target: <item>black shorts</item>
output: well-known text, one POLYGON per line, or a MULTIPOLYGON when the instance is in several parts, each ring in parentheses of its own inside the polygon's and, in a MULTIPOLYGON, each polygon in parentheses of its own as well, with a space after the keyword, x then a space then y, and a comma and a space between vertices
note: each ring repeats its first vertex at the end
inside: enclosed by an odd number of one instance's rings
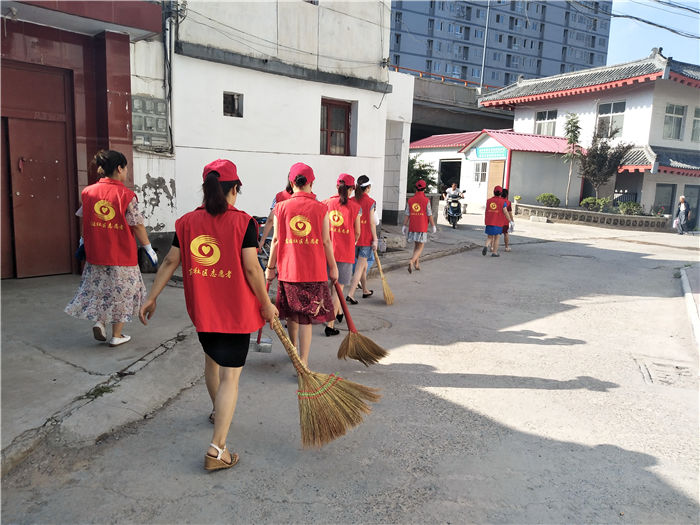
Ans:
POLYGON ((243 367, 247 357, 251 334, 245 334, 218 333, 210 332, 198 332, 199 340, 203 348, 204 352, 220 366, 236 368, 243 367))

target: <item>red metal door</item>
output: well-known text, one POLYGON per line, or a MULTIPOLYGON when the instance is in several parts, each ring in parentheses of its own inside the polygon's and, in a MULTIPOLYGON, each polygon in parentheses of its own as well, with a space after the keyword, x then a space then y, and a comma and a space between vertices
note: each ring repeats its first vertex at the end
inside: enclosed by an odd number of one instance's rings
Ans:
POLYGON ((0 262, 1 278, 9 278, 14 277, 14 258, 13 245, 12 206, 9 167, 9 160, 7 136, 7 119, 2 118, 1 125, 1 136, 0 140, 1 162, 0 197, 1 229, 0 234, 1 244, 1 258, 0 262))
POLYGON ((72 269, 71 250, 71 214, 69 199, 68 169, 66 159, 66 122, 43 120, 30 120, 9 118, 8 125, 15 257, 17 277, 26 277, 70 273, 72 269))

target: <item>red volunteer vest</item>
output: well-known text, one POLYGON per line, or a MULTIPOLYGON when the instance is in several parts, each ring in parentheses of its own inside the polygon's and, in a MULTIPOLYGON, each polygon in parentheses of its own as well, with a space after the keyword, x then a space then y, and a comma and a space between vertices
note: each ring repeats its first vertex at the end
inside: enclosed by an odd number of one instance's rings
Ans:
POLYGON ((423 233, 427 232, 427 229, 429 221, 427 213, 427 208, 429 200, 422 191, 416 193, 413 197, 408 200, 409 216, 409 231, 423 233))
POLYGON ((278 280, 286 282, 323 282, 327 280, 326 260, 322 235, 323 221, 327 212, 326 205, 317 201, 312 193, 296 192, 288 199, 276 205, 275 210, 275 215, 277 219, 278 253, 277 260, 278 280))
POLYGON ((176 220, 175 227, 180 245, 184 290, 188 314, 198 332, 237 333, 243 334, 257 331, 265 324, 260 313, 261 306, 245 278, 241 253, 243 240, 251 216, 229 205, 228 211, 213 217, 202 206, 176 220))
POLYGON ((355 220, 361 208, 353 199, 349 199, 346 205, 340 204, 340 197, 337 195, 331 197, 325 201, 329 213, 330 225, 330 236, 332 241, 334 254, 336 262, 351 263, 355 263, 355 220))
POLYGON ((355 202, 360 204, 362 210, 361 221, 361 229, 360 236, 357 242, 357 246, 371 246, 373 238, 369 222, 374 220, 373 208, 376 201, 365 194, 363 194, 360 200, 355 199, 355 202))
MULTIPOLYGON (((512 210, 512 206, 511 202, 507 199, 501 199, 505 202, 506 206, 506 208, 510 213, 512 210)), ((509 221, 505 215, 504 213, 503 215, 503 226, 509 226, 509 221)))
POLYGON ((275 199, 275 203, 283 202, 291 197, 291 194, 290 194, 285 190, 282 191, 277 193, 275 199))
POLYGON ((485 225, 490 226, 503 226, 505 219, 503 211, 504 200, 500 197, 494 196, 487 200, 485 214, 485 225))
POLYGON ((138 266, 137 249, 134 236, 125 218, 127 207, 136 194, 126 187, 122 182, 105 177, 82 190, 81 196, 83 211, 83 235, 87 262, 97 265, 114 266, 138 266))

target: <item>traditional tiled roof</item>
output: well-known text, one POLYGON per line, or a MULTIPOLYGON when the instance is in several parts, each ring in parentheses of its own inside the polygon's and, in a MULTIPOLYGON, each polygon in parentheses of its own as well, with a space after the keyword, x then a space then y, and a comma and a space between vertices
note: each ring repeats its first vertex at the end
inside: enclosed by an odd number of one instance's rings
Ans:
POLYGON ((623 86, 649 82, 662 78, 668 78, 695 87, 700 87, 700 66, 677 61, 664 57, 655 50, 648 58, 611 66, 594 68, 536 79, 521 80, 494 92, 489 93, 479 99, 480 105, 487 107, 508 107, 522 103, 539 100, 544 100, 605 90, 623 86))
POLYGON ((640 171, 651 170, 656 163, 656 172, 696 176, 700 176, 700 152, 693 150, 686 150, 647 145, 642 147, 637 147, 630 150, 623 160, 622 164, 619 171, 640 171))
POLYGON ((479 131, 471 132, 447 134, 435 135, 410 143, 410 149, 437 148, 461 148, 472 141, 481 134, 480 130, 479 131))
MULTIPOLYGON (((484 135, 488 135, 497 141, 506 148, 513 151, 552 153, 556 153, 563 154, 567 152, 567 142, 566 138, 552 136, 521 133, 515 132, 511 130, 492 130, 484 129, 472 142, 484 135)), ((464 145, 466 146, 459 151, 464 152, 472 143, 464 145)))

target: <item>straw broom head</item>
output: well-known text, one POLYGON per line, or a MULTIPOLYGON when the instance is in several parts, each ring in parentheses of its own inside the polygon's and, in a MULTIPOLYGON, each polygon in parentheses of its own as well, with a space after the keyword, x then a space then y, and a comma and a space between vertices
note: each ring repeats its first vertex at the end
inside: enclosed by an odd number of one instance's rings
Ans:
POLYGON ((339 359, 354 359, 362 363, 366 366, 377 363, 381 359, 387 356, 388 352, 369 338, 357 332, 350 331, 344 339, 339 347, 338 356, 339 359))
POLYGON ((384 300, 387 305, 392 305, 394 302, 394 296, 389 286, 384 274, 378 254, 377 254, 376 249, 374 253, 382 281, 384 300))
POLYGON ((334 374, 329 375, 310 371, 301 361, 293 345, 284 332, 279 320, 275 317, 271 326, 278 336, 298 373, 298 397, 302 443, 303 447, 320 447, 345 434, 347 430, 362 423, 364 414, 370 413, 371 409, 367 402, 377 402, 381 396, 376 389, 346 380, 334 374))

